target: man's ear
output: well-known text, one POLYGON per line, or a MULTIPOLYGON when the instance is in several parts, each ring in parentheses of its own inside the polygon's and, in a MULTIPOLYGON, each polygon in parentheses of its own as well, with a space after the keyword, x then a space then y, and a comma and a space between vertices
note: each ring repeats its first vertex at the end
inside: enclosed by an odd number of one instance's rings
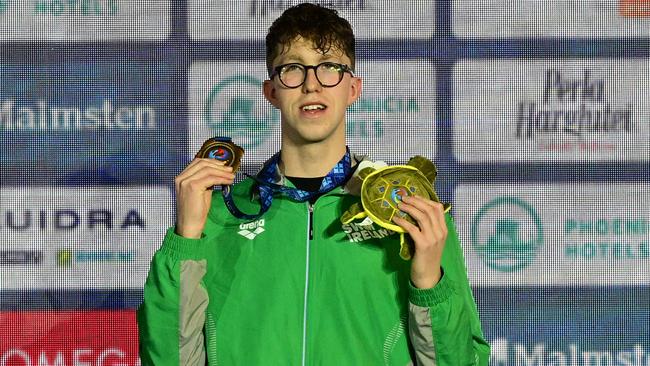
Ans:
POLYGON ((274 107, 279 109, 279 103, 276 97, 276 89, 271 80, 265 80, 263 83, 263 92, 264 96, 274 107))
POLYGON ((347 106, 351 105, 360 98, 362 90, 362 79, 358 77, 352 77, 350 81, 350 84, 348 100, 347 106))

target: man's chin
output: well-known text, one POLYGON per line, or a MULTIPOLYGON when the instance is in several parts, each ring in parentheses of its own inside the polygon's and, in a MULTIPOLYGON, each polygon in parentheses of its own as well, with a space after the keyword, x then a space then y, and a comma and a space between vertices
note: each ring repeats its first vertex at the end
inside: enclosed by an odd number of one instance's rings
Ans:
POLYGON ((334 139, 332 134, 311 134, 302 134, 298 136, 294 140, 298 144, 302 145, 317 144, 321 144, 329 141, 334 139))

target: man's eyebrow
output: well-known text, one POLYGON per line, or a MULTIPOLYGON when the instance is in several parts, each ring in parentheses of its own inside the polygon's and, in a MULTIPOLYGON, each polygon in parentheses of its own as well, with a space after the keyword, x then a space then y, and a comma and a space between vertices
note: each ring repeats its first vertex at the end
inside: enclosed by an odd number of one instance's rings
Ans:
MULTIPOLYGON (((303 57, 299 55, 295 55, 287 54, 287 55, 283 57, 283 62, 281 63, 298 63, 305 64, 304 58, 303 57)), ((318 62, 329 61, 333 59, 337 59, 336 55, 326 54, 320 57, 318 62)))
POLYGON ((294 55, 288 55, 282 58, 284 63, 294 63, 292 62, 300 63, 304 63, 304 59, 302 57, 294 55))

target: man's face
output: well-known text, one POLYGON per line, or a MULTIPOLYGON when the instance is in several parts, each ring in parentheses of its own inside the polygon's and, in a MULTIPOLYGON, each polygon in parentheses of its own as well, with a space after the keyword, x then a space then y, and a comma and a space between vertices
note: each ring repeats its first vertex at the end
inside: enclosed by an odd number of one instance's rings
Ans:
MULTIPOLYGON (((300 146, 311 143, 330 142, 345 144, 345 110, 360 97, 362 80, 346 72, 339 84, 333 87, 323 87, 316 78, 315 69, 307 69, 307 74, 304 84, 296 88, 289 88, 283 85, 277 75, 264 83, 264 95, 269 102, 281 111, 282 121, 282 135, 283 143, 290 143, 300 146)), ((299 63, 305 65, 317 65, 323 62, 333 62, 351 66, 351 60, 339 50, 330 50, 326 55, 314 49, 312 43, 301 38, 296 38, 286 52, 279 54, 273 61, 273 67, 290 63, 299 63)))

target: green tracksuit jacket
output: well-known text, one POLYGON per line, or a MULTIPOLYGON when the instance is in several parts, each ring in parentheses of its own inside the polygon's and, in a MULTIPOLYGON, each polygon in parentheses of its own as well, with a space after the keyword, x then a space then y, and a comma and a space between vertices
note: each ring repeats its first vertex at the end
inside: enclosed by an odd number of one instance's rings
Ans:
MULTIPOLYGON (((399 258, 399 235, 371 223, 342 225, 339 219, 342 213, 359 198, 351 187, 355 177, 344 187, 339 187, 319 198, 314 204, 295 202, 284 196, 276 196, 270 209, 262 218, 249 222, 235 218, 228 212, 219 193, 213 196, 211 210, 201 239, 187 239, 176 235, 170 228, 161 247, 154 256, 144 290, 144 302, 138 310, 140 354, 143 365, 397 365, 487 365, 490 349, 483 337, 475 303, 468 282, 462 252, 451 216, 446 216, 449 232, 442 260, 443 277, 433 289, 417 289, 410 284, 410 262, 399 258)), ((234 200, 244 212, 257 212, 259 206, 252 194, 253 181, 247 180, 233 187, 234 200)), ((278 183, 290 185, 283 177, 278 174, 278 183)))

